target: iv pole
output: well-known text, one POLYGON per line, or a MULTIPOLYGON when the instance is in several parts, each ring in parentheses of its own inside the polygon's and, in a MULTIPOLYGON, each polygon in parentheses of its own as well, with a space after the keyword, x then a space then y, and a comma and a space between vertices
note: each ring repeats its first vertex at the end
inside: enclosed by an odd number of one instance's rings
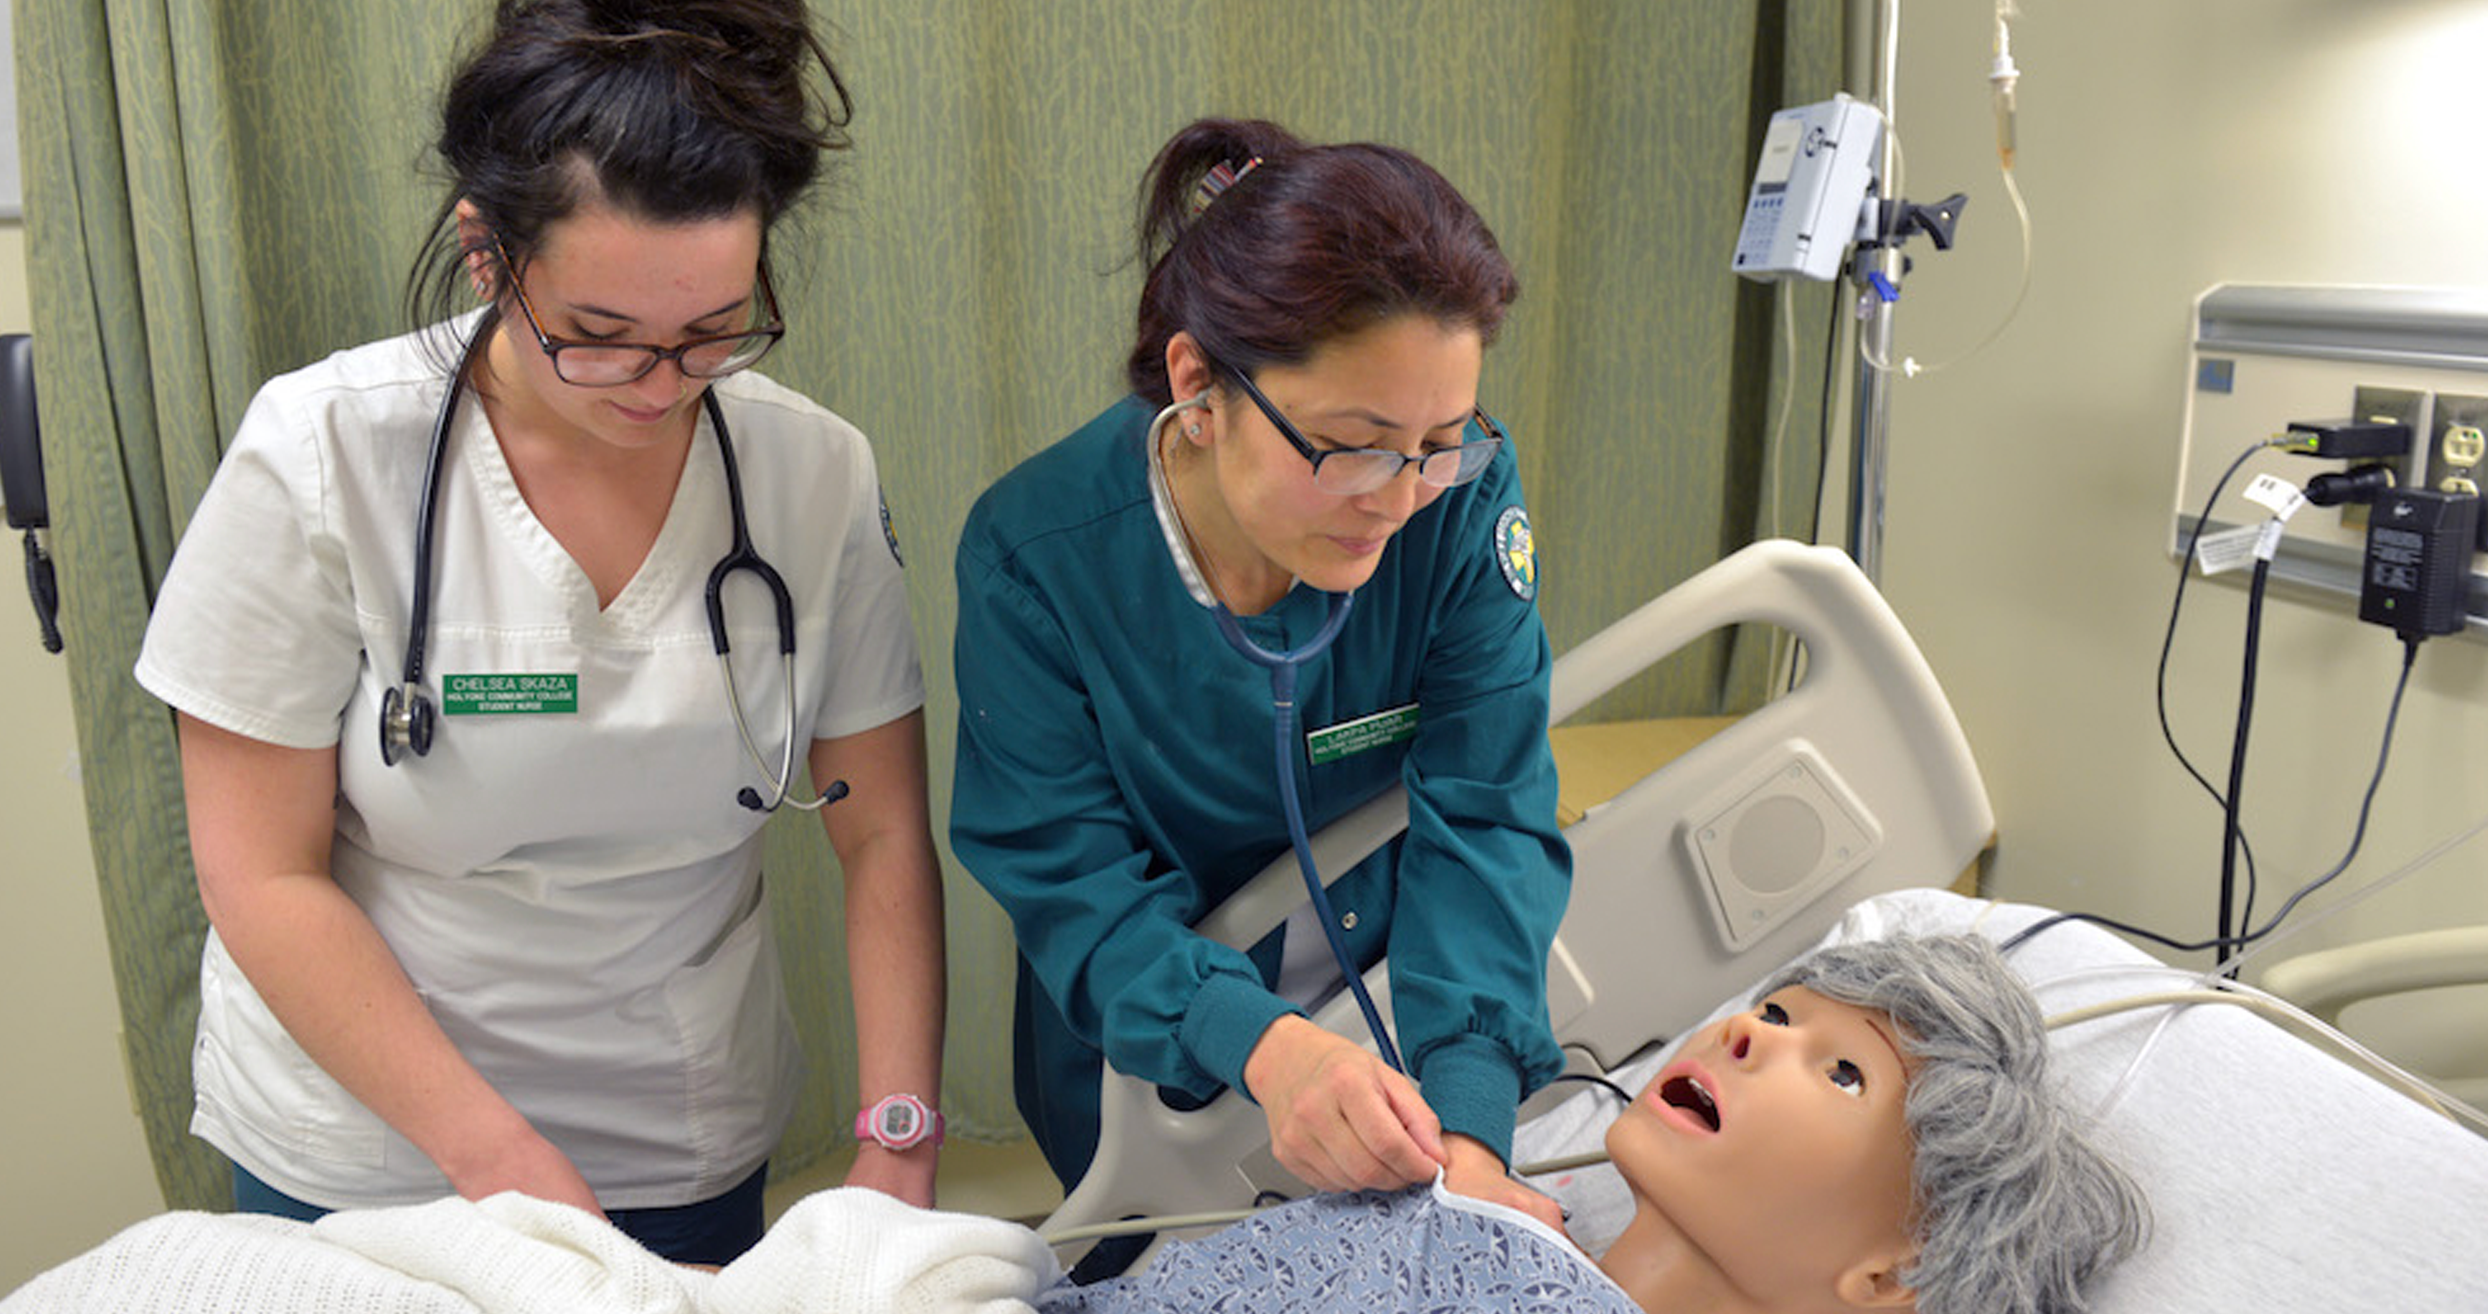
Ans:
MULTIPOLYGON (((1854 424, 1847 524, 1848 551, 1870 582, 1879 584, 1890 402, 1886 370, 1870 362, 1891 362, 1895 300, 1904 261, 1896 244, 1877 243, 1856 252, 1852 277, 1859 290, 1858 355, 1852 407, 1854 424)), ((1878 144, 1877 176, 1886 199, 1897 194, 1897 154, 1894 127, 1900 0, 1851 0, 1849 31, 1860 31, 1862 17, 1872 35, 1863 47, 1871 66, 1872 103, 1885 123, 1878 144)), ((1856 80, 1853 58, 1851 80, 1856 80)))

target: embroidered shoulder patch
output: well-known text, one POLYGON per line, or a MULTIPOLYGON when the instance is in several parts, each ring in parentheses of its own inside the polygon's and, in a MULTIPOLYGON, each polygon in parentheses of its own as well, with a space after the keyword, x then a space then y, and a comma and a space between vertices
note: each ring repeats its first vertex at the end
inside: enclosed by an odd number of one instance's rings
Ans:
POLYGON ((1493 550, 1496 561, 1508 585, 1516 595, 1525 601, 1533 601, 1537 592, 1538 578, 1534 552, 1534 541, 1526 510, 1515 504, 1503 510, 1495 523, 1493 534, 1493 550))
POLYGON ((886 495, 877 490, 877 499, 879 503, 879 517, 886 544, 894 560, 903 570, 905 565, 895 534, 893 521, 886 499, 886 495))

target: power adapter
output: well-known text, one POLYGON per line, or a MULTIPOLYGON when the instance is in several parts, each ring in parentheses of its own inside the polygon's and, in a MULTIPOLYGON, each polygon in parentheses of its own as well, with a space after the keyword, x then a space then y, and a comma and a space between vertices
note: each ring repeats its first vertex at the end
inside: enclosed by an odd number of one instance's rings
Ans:
POLYGON ((2316 506, 2329 507, 2347 503, 2372 504, 2379 494, 2395 486, 2396 481, 2390 466, 2380 462, 2360 464, 2345 471, 2320 473, 2308 480, 2303 491, 2308 502, 2316 506))
POLYGON ((2276 445, 2292 454, 2332 459, 2365 460, 2405 457, 2412 448, 2412 428, 2398 421, 2348 419, 2290 422, 2276 445))
POLYGON ((2467 587, 2480 516, 2480 496, 2472 493, 2452 494, 2436 490, 2392 488, 2378 493, 2371 511, 2363 563, 2359 615, 2362 620, 2393 628, 2406 642, 2459 631, 2464 627, 2467 587))

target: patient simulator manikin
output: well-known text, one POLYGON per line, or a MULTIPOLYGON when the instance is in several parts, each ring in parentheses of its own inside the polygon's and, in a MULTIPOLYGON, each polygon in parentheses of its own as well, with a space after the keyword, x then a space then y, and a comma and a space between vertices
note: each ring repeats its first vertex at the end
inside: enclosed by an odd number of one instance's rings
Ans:
POLYGON ((1885 1017, 1790 986, 1697 1039, 1618 1119, 1607 1135, 1608 1152, 1633 1192, 1637 1211, 1628 1229, 1601 1259, 1601 1268, 1646 1310, 1803 1309, 1892 1305, 1908 1294, 1900 1273, 1912 1254, 1910 1162, 1903 1106, 1909 1072, 1885 1017))
POLYGON ((1287 1206, 1200 1242, 1172 1245, 1146 1273, 1085 1288, 1054 1288, 1035 1301, 1048 1314, 1175 1308, 1322 1310, 1529 1308, 1693 1314, 1813 1314, 1818 1311, 1911 1310, 1927 1313, 2078 1311, 2089 1280, 2140 1245, 2144 1213, 2138 1190, 2081 1139, 2044 1084, 2046 1033, 2035 1005, 1986 940, 1967 936, 1867 942, 1825 950, 1774 979, 1758 1005, 1694 1036, 1610 1128, 1605 1143, 1636 1204, 1631 1223, 1590 1272, 1578 1249, 1530 1217, 1441 1192, 1322 1197, 1287 1206))

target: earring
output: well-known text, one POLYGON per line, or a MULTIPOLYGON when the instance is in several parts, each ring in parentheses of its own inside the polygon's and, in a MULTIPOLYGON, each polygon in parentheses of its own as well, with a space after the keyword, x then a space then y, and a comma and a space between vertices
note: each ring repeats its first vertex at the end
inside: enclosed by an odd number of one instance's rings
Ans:
POLYGON ((1197 424, 1187 424, 1183 430, 1183 436, 1187 439, 1197 439, 1201 432, 1201 425, 1197 424))

